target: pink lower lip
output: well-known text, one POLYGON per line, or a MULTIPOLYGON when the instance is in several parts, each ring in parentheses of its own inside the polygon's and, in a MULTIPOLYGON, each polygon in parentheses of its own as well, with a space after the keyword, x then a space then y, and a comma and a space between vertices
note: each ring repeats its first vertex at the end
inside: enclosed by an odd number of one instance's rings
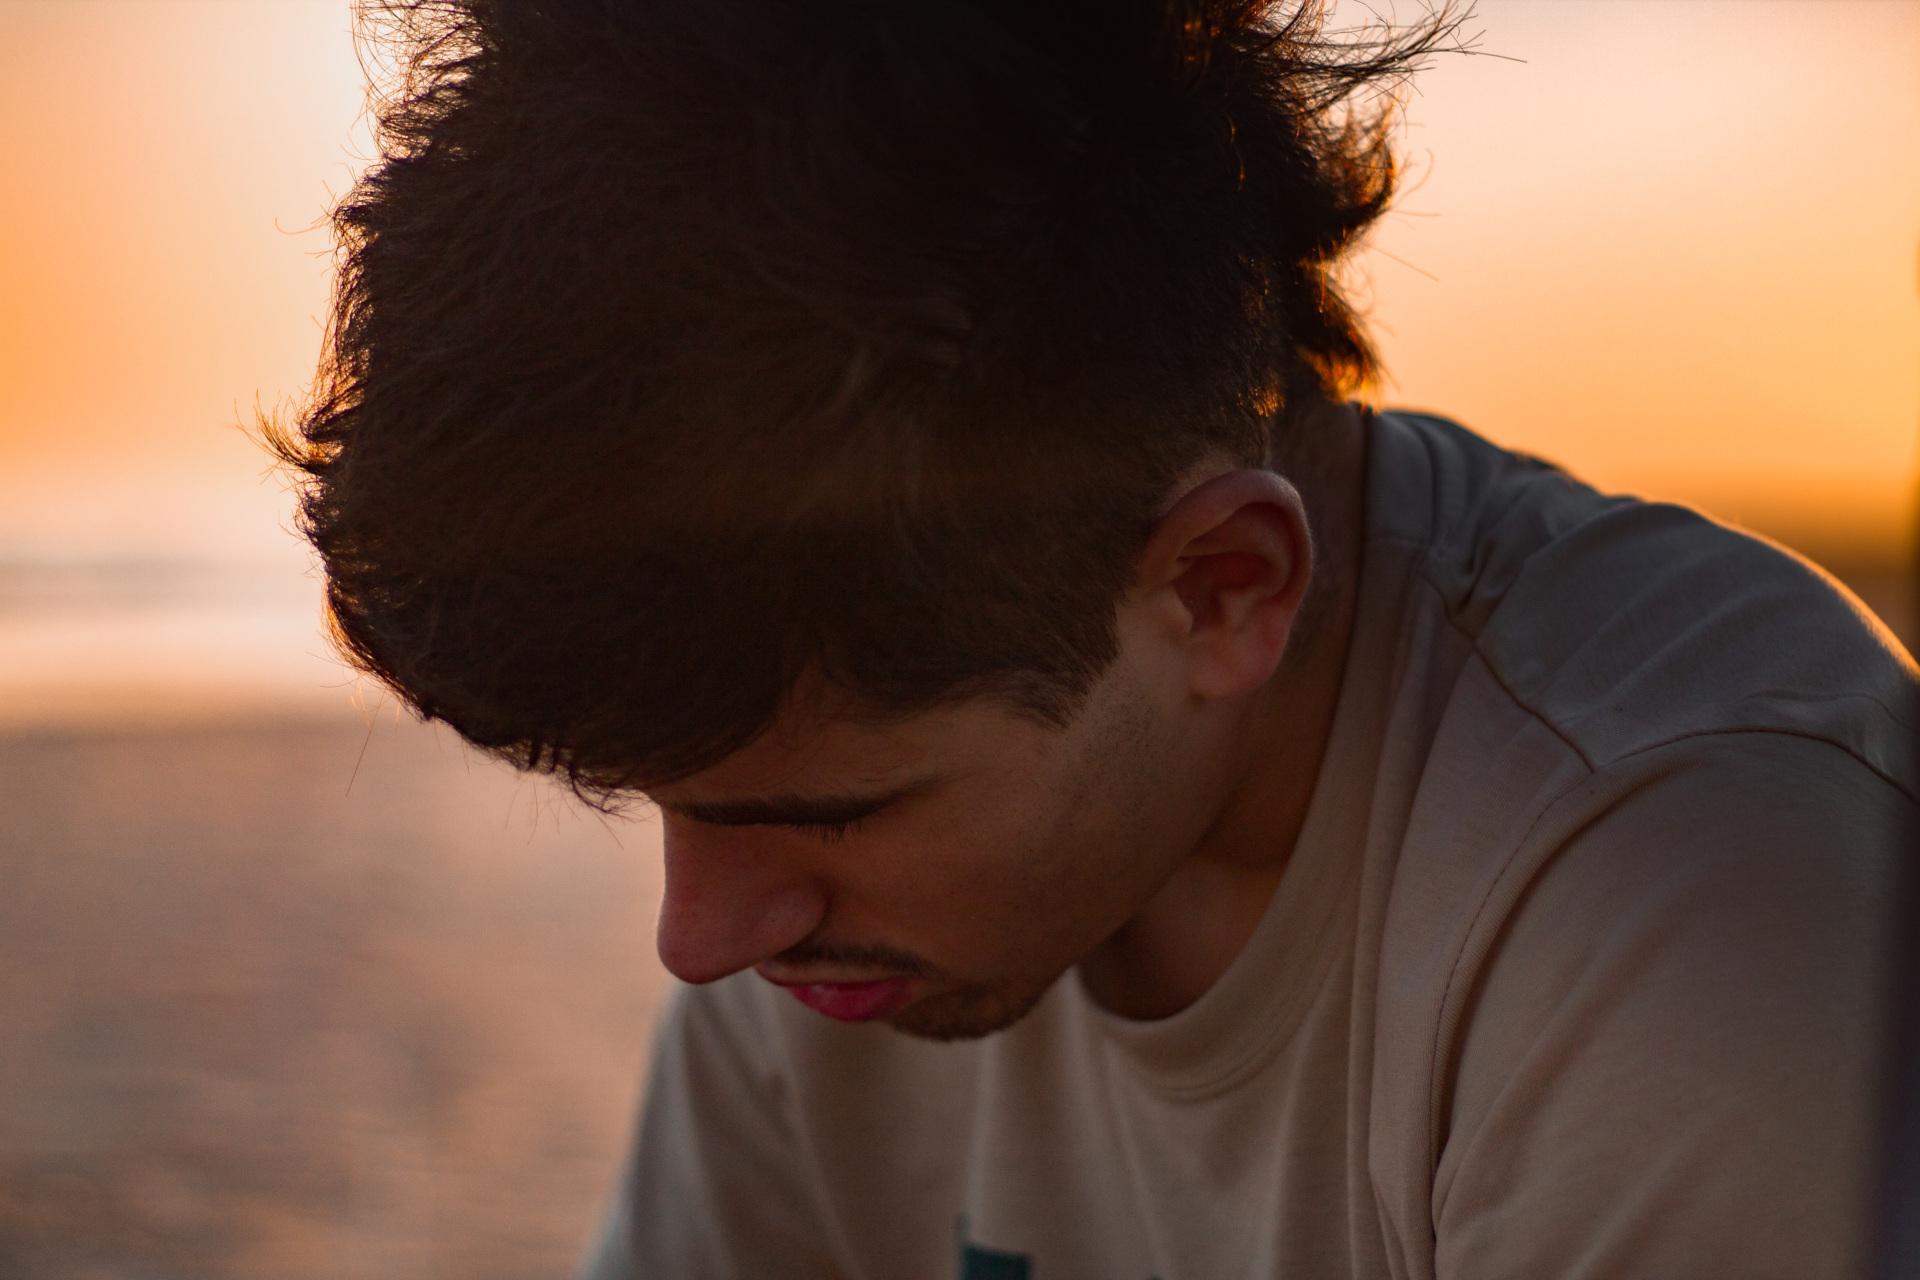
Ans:
POLYGON ((885 1016, 904 1006, 912 997, 913 979, 898 977, 862 983, 819 983, 787 986, 789 993, 803 1004, 827 1017, 846 1022, 862 1022, 885 1016))

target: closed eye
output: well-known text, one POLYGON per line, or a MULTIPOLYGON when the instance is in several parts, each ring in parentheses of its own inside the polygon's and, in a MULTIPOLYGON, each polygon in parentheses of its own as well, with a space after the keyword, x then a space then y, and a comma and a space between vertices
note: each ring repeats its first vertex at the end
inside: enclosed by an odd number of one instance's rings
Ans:
POLYGON ((661 800, 662 808, 688 820, 712 826, 754 826, 774 828, 825 840, 845 839, 857 833, 866 821, 902 799, 926 788, 922 780, 883 792, 868 794, 836 794, 809 796, 781 795, 722 800, 681 801, 661 800))

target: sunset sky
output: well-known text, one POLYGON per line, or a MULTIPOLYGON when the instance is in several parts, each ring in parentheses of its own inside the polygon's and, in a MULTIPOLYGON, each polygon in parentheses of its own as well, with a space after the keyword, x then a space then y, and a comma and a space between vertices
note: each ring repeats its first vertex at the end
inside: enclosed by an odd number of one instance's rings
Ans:
MULTIPOLYGON (((1482 56, 1442 58, 1409 95, 1401 130, 1406 192, 1353 274, 1394 376, 1382 399, 1445 411, 1501 441, 1548 455, 1604 486, 1680 498, 1839 555, 1892 546, 1912 504, 1920 407, 1920 6, 1903 0, 1483 1, 1472 24, 1482 56)), ((136 554, 285 558, 284 495, 235 424, 301 393, 318 350, 329 240, 313 226, 368 153, 361 75, 344 0, 0 0, 0 506, 0 557, 136 554)))

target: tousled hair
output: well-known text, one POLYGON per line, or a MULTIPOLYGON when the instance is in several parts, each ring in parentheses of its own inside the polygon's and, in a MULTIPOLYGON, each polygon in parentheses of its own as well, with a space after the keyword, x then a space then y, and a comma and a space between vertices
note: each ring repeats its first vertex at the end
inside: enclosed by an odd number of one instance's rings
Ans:
POLYGON ((1313 0, 633 0, 380 0, 363 15, 399 70, 377 108, 380 156, 331 215, 340 250, 334 308, 317 385, 295 425, 269 429, 272 446, 301 473, 301 527, 321 555, 336 639, 356 665, 479 746, 603 796, 696 773, 764 733, 801 681, 816 677, 883 715, 984 695, 1061 724, 1116 654, 1115 611, 1169 485, 1210 453, 1257 465, 1271 457, 1292 403, 1365 384, 1376 359, 1329 271, 1388 202, 1394 173, 1377 94, 1452 33, 1445 10, 1416 28, 1328 39, 1313 0))

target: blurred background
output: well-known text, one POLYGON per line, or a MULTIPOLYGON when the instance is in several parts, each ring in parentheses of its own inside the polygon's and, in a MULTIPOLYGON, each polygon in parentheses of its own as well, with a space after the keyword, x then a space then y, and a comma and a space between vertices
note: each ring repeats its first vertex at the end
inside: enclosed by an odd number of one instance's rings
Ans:
MULTIPOLYGON (((308 558, 287 531, 290 498, 238 425, 300 396, 317 355, 330 263, 320 216, 371 154, 361 69, 344 0, 0 0, 0 887, 0 1279, 562 1275, 595 1217, 625 1139, 663 978, 651 951, 659 835, 644 815, 605 821, 392 712, 328 656, 308 558)), ((1392 371, 1384 402, 1439 410, 1611 489, 1685 501, 1792 546, 1830 568, 1912 643, 1911 564, 1920 406, 1920 6, 1905 0, 1480 0, 1476 57, 1443 57, 1405 99, 1405 194, 1350 273, 1392 371)))

